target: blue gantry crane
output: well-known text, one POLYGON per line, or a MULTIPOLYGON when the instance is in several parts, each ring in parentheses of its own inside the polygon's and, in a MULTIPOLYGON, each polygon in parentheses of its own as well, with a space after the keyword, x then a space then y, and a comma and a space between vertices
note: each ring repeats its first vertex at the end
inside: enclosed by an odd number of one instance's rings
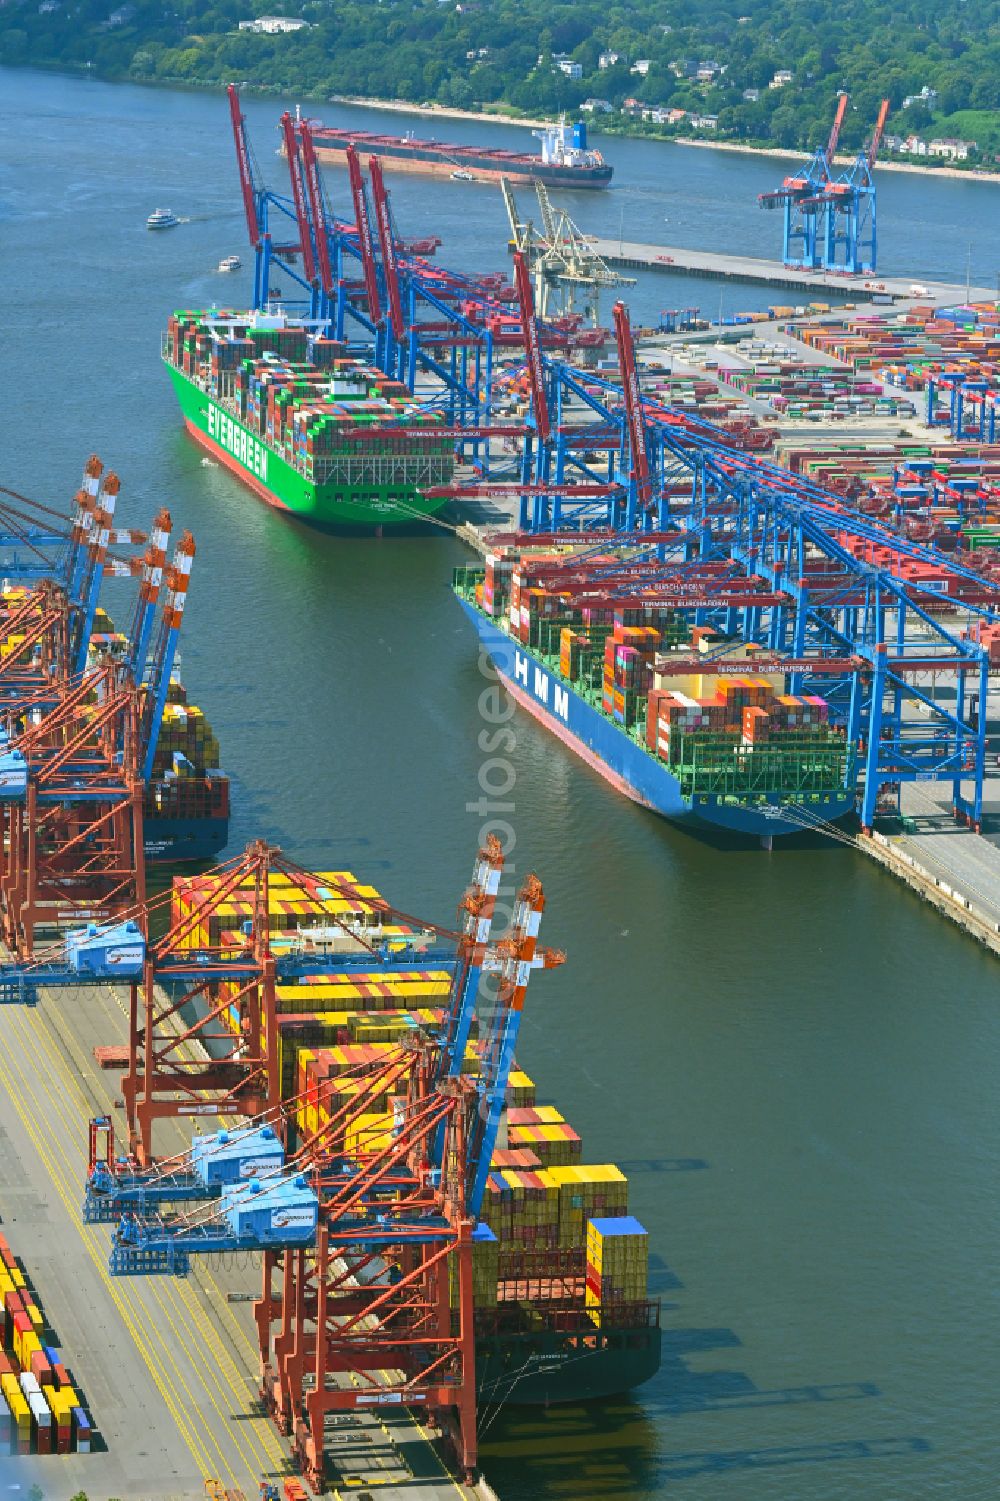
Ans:
POLYGON ((833 180, 832 172, 836 149, 849 102, 848 93, 842 92, 839 96, 835 117, 826 146, 816 150, 804 168, 786 176, 780 188, 759 195, 758 201, 762 207, 771 210, 781 208, 783 212, 783 237, 782 260, 785 265, 814 270, 823 264, 826 245, 821 226, 825 224, 825 215, 820 213, 820 205, 833 180))
MULTIPOLYGON (((602 374, 587 376, 555 359, 540 359, 531 383, 532 401, 520 478, 512 477, 507 489, 521 497, 518 533, 494 541, 545 544, 591 539, 596 554, 609 545, 622 555, 619 562, 595 567, 588 604, 607 607, 661 604, 686 613, 688 620, 772 653, 776 664, 789 663, 789 692, 822 692, 853 751, 845 763, 845 789, 867 829, 908 781, 939 782, 949 788, 956 815, 981 828, 986 727, 974 704, 986 701, 988 652, 977 644, 978 624, 1000 620, 1000 591, 960 552, 942 553, 865 514, 802 477, 736 445, 730 433, 641 393, 626 315, 616 310, 620 363, 619 383, 602 374), (947 678, 949 693, 935 693, 933 684, 947 678)), ((587 568, 586 552, 572 566, 587 568)))
POLYGON ((873 173, 889 110, 889 100, 883 99, 870 142, 856 156, 848 168, 837 177, 833 172, 835 153, 848 102, 848 95, 842 92, 827 147, 817 151, 803 169, 786 177, 780 188, 758 195, 762 208, 783 210, 783 263, 790 267, 856 275, 874 273, 877 265, 876 191, 873 173))
POLYGON ((285 114, 281 119, 282 148, 289 170, 291 196, 280 195, 262 183, 235 86, 229 86, 229 103, 247 231, 255 254, 254 308, 268 307, 275 266, 293 291, 282 302, 336 339, 360 341, 361 351, 388 374, 414 388, 419 372, 433 375, 443 384, 443 406, 451 425, 485 427, 492 407, 493 335, 487 324, 475 322, 462 311, 464 305, 490 303, 481 280, 439 269, 417 255, 402 252, 394 231, 387 194, 377 164, 372 176, 372 198, 364 183, 360 159, 352 147, 347 156, 354 223, 335 217, 328 204, 308 121, 285 114))

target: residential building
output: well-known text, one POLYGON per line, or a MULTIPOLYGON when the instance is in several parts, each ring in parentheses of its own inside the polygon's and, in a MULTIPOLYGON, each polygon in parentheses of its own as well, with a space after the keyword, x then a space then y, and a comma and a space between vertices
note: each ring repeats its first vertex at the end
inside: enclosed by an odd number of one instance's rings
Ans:
POLYGON ((623 60, 622 55, 613 51, 606 51, 599 54, 598 62, 599 69, 603 71, 613 67, 623 60))
POLYGON ((775 72, 769 85, 769 89, 777 89, 783 87, 792 81, 793 77, 793 71, 786 69, 780 69, 775 72))
POLYGON ((761 90, 757 88, 748 88, 742 92, 742 98, 745 102, 754 103, 759 102, 761 90))
POLYGON ((716 130, 718 123, 718 116, 707 114, 692 114, 688 115, 688 122, 694 129, 711 130, 716 130))
POLYGON ((906 96, 901 103, 904 110, 914 103, 923 103, 931 110, 938 97, 937 91, 925 84, 917 94, 906 96))
POLYGON ((630 72, 643 77, 647 76, 651 65, 651 60, 647 59, 638 59, 631 65, 630 72))
POLYGON ((967 160, 970 154, 977 150, 977 142, 950 137, 933 139, 928 143, 927 154, 948 160, 959 161, 967 160))
POLYGON ((612 106, 609 100, 598 98, 588 98, 581 103, 580 107, 580 111, 595 114, 608 114, 612 113, 612 106))
POLYGON ((264 16, 252 20, 239 22, 239 30, 262 34, 275 35, 295 32, 308 27, 309 23, 303 19, 286 17, 270 16, 264 16))
MULTIPOLYGON (((571 79, 576 80, 581 78, 583 70, 582 65, 570 56, 566 54, 552 54, 552 67, 571 79)), ((544 63, 544 56, 540 54, 538 62, 539 67, 544 63)))

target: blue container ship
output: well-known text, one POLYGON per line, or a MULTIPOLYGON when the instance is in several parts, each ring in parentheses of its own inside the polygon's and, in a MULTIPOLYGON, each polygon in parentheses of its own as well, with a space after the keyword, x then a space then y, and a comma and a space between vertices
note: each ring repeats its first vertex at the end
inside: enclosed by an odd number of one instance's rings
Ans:
MULTIPOLYGON (((537 641, 518 641, 506 612, 492 613, 483 598, 484 569, 462 568, 455 570, 454 588, 457 598, 511 696, 617 790, 635 802, 672 821, 767 840, 840 819, 854 810, 856 747, 829 724, 748 745, 742 733, 699 731, 676 735, 669 760, 649 744, 645 714, 616 713, 594 682, 565 672, 556 652, 537 641)), ((550 642, 561 622, 548 622, 550 642)))

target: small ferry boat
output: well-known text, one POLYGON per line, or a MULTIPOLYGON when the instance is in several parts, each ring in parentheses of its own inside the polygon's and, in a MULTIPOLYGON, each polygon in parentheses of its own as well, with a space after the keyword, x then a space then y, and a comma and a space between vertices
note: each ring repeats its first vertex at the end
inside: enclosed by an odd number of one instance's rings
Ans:
POLYGON ((175 215, 168 209, 157 208, 147 218, 147 228, 151 230, 161 230, 176 226, 179 222, 175 215))
POLYGON ((234 272, 240 269, 242 264, 240 258, 235 255, 231 255, 220 260, 218 267, 219 273, 229 273, 234 272))

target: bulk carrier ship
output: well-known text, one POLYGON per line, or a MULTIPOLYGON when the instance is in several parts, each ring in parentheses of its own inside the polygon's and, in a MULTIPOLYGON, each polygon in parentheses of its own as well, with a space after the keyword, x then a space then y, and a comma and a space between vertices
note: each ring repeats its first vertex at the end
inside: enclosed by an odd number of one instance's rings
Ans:
POLYGON ((563 119, 556 125, 534 133, 540 141, 540 152, 536 155, 422 139, 410 133, 401 137, 324 126, 317 122, 310 122, 317 160, 326 165, 345 165, 347 148, 352 145, 359 152, 378 156, 384 170, 488 181, 540 182, 549 188, 588 189, 609 187, 614 171, 599 152, 588 147, 586 126, 582 121, 568 127, 563 119))
POLYGON ((170 317, 162 352, 190 436, 268 504, 322 528, 370 530, 419 524, 437 512, 445 501, 426 500, 420 491, 448 484, 454 473, 453 443, 434 432, 444 421, 440 413, 421 410, 406 386, 347 356, 343 343, 318 335, 315 325, 275 312, 177 311, 170 317))
POLYGON ((558 576, 546 575, 547 588, 533 586, 530 561, 493 554, 484 566, 455 569, 454 590, 511 696, 614 787, 635 802, 673 821, 766 840, 838 819, 854 810, 857 748, 830 719, 829 707, 821 697, 788 694, 785 675, 755 671, 752 656, 712 631, 690 626, 675 611, 582 609, 559 591, 558 576), (722 670, 714 656, 735 652, 722 670), (703 670, 691 661, 704 654, 703 670))

